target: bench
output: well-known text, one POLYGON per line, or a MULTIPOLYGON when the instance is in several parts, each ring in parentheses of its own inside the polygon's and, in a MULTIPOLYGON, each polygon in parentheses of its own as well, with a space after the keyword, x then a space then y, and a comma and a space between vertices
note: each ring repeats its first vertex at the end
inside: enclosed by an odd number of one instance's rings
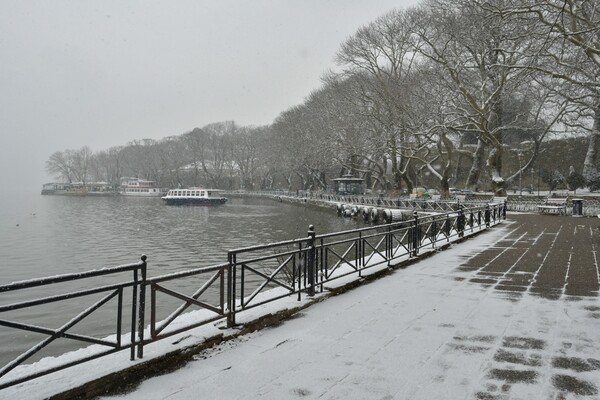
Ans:
POLYGON ((494 196, 489 203, 492 204, 506 204, 507 202, 507 197, 500 197, 494 196))
POLYGON ((538 205, 538 211, 541 213, 551 213, 563 215, 566 214, 567 207, 567 203, 568 199, 566 198, 547 198, 543 204, 538 205))

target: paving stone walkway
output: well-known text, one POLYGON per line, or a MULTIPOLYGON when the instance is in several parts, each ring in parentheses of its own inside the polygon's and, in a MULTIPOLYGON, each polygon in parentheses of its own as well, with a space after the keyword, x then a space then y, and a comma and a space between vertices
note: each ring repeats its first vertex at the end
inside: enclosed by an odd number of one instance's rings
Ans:
POLYGON ((228 399, 433 399, 476 399, 480 400, 543 399, 600 399, 600 278, 597 249, 600 242, 600 219, 510 213, 507 221, 483 234, 378 280, 312 306, 280 326, 255 333, 199 355, 198 360, 175 374, 151 379, 125 399, 187 399, 201 392, 203 398, 228 399))
POLYGON ((600 276, 598 247, 600 243, 600 218, 576 218, 564 216, 535 215, 529 214, 510 215, 509 221, 514 221, 510 234, 493 246, 467 261, 459 269, 465 272, 476 272, 475 276, 470 276, 468 280, 496 290, 509 292, 516 297, 521 296, 525 292, 549 299, 557 299, 567 296, 598 296, 600 287, 600 276))
MULTIPOLYGON (((555 400, 600 399, 600 280, 598 247, 600 243, 600 219, 510 213, 506 221, 490 230, 376 280, 308 307, 280 325, 252 333, 197 354, 194 361, 171 373, 147 379, 130 392, 108 395, 104 399, 137 400, 238 399, 384 399, 555 400)), ((40 385, 56 385, 61 379, 61 372, 29 385, 0 391, 0 398, 39 398, 40 385)))

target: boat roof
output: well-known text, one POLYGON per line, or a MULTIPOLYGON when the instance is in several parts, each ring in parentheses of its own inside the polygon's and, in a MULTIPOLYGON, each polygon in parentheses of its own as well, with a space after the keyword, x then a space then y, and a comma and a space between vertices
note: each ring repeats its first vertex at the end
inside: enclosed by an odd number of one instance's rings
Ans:
POLYGON ((219 189, 214 189, 198 187, 190 187, 188 188, 181 188, 169 189, 172 190, 200 190, 217 192, 222 192, 225 190, 219 189))

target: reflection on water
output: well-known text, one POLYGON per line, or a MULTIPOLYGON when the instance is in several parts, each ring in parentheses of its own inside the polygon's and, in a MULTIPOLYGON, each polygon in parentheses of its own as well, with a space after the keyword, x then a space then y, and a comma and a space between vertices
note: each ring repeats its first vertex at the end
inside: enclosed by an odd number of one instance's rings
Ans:
MULTIPOLYGON (((137 262, 143 253, 148 256, 148 277, 156 276, 184 269, 219 264, 227 262, 227 250, 301 237, 305 237, 310 224, 315 225, 317 234, 352 229, 361 226, 358 220, 338 218, 333 210, 287 204, 266 199, 233 198, 223 207, 193 207, 165 206, 160 198, 37 196, 29 198, 4 198, 0 207, 0 258, 2 262, 1 284, 28 279, 89 270, 137 262)), ((38 308, 19 310, 19 318, 36 325, 54 324, 54 329, 81 311, 61 302, 59 308, 52 306, 46 310, 38 308), (45 316, 64 313, 64 317, 59 323, 45 316)), ((0 327, 0 367, 4 364, 10 347, 14 355, 44 339, 44 335, 26 334, 0 327)), ((0 305, 19 301, 18 293, 1 294, 0 305)), ((114 331, 112 327, 94 326, 90 328, 108 334, 114 331)), ((69 344, 55 344, 55 352, 65 351, 69 344)), ((35 297, 45 295, 42 288, 35 297)), ((115 315, 112 309, 105 314, 115 315)))
MULTIPOLYGON (((15 211, 0 231, 3 265, 2 283, 31 278, 137 262, 141 254, 148 255, 149 276, 162 274, 186 268, 210 265, 226 262, 229 249, 305 236, 309 225, 314 224, 318 234, 358 227, 358 221, 337 218, 332 210, 305 207, 261 199, 230 199, 227 205, 220 207, 189 207, 167 206, 158 198, 89 197, 39 196, 39 201, 27 205, 27 209, 15 211)), ((17 209, 21 204, 12 204, 17 209)))

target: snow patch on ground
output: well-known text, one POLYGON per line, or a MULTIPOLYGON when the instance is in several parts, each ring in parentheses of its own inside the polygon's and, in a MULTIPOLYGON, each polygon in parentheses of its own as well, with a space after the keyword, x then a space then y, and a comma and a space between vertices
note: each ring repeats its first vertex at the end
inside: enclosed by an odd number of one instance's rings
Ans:
MULTIPOLYGON (((402 269, 395 270, 383 278, 312 305, 279 326, 258 331, 221 344, 195 356, 195 360, 175 372, 146 380, 135 391, 117 398, 130 399, 255 399, 316 398, 339 399, 383 398, 388 399, 435 399, 474 398, 516 399, 555 398, 558 392, 563 399, 597 398, 600 366, 600 305, 597 297, 564 297, 558 300, 551 300, 525 293, 519 296, 471 282, 478 272, 461 270, 457 267, 501 241, 511 232, 511 225, 507 223, 402 269)), ((0 398, 43 398, 143 361, 130 362, 123 352, 1 391, 0 398)), ((224 332, 220 321, 144 347, 146 360, 224 332)), ((304 297, 299 303, 295 295, 253 309, 238 315, 238 322, 250 321, 260 316, 301 305, 311 300, 304 297)))

